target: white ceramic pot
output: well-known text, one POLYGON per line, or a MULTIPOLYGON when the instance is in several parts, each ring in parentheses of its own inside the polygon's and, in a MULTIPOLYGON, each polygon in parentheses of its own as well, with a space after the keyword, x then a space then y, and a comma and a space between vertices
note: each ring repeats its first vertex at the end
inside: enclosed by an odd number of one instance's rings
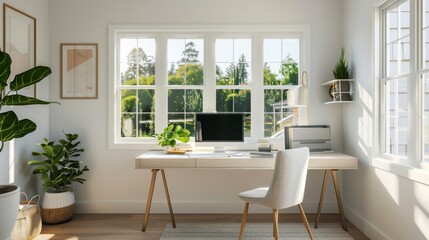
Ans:
POLYGON ((17 219, 19 208, 19 202, 20 188, 15 185, 0 185, 0 239, 6 239, 6 240, 10 239, 11 233, 17 219))
POLYGON ((164 152, 166 153, 173 148, 169 145, 165 146, 164 147, 164 152))
POLYGON ((75 201, 74 193, 71 189, 70 191, 59 193, 55 193, 45 192, 45 193, 42 205, 42 222, 50 224, 55 224, 65 222, 69 220, 73 217, 74 213, 75 201))

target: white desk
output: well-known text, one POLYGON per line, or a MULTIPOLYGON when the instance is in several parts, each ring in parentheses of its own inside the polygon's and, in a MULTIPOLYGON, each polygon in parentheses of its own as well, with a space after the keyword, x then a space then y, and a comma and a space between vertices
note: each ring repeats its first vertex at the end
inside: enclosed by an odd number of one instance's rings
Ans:
MULTIPOLYGON (((167 154, 162 151, 148 151, 135 158, 135 169, 152 169, 152 175, 142 230, 144 232, 148 222, 157 172, 161 169, 162 178, 173 227, 175 228, 175 222, 166 179, 164 170, 169 168, 174 169, 186 168, 205 169, 274 169, 275 159, 270 156, 266 156, 251 157, 250 154, 242 152, 240 156, 232 153, 220 154, 213 154, 201 152, 186 153, 182 155, 171 154, 167 154)), ((310 153, 309 162, 309 169, 321 170, 325 170, 315 225, 316 229, 318 225, 325 192, 327 180, 329 172, 331 173, 343 228, 346 232, 347 229, 336 172, 343 169, 358 169, 358 162, 357 158, 345 154, 332 152, 324 152, 320 153, 310 153)))

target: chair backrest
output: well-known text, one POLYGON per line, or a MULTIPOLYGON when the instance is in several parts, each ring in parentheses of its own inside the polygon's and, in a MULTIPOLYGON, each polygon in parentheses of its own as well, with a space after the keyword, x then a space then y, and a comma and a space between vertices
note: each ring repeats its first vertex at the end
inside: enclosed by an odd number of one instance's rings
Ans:
POLYGON ((269 206, 276 209, 281 209, 290 207, 302 203, 304 196, 307 173, 309 158, 309 148, 307 147, 278 151, 276 157, 274 173, 273 178, 265 198, 269 206))

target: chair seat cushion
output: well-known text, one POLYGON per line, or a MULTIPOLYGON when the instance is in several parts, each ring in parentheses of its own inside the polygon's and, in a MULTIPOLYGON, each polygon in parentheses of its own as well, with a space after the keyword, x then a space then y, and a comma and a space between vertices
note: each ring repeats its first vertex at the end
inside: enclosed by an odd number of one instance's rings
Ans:
POLYGON ((256 203, 260 204, 265 205, 265 197, 267 193, 269 188, 267 187, 263 187, 265 188, 259 188, 239 193, 239 198, 246 202, 252 203, 256 203))

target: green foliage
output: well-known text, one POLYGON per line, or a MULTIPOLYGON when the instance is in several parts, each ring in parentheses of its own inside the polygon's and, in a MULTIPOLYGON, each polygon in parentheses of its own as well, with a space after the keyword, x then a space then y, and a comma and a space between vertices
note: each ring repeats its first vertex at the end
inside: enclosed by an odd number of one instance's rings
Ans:
POLYGON ((122 79, 124 81, 132 79, 137 79, 137 78, 142 76, 147 77, 153 75, 155 75, 155 69, 154 60, 152 56, 147 56, 143 49, 141 48, 133 48, 127 57, 128 68, 124 74, 123 72, 122 79))
POLYGON ((156 135, 158 142, 159 145, 163 147, 167 146, 171 146, 173 149, 178 141, 185 143, 189 142, 189 137, 190 133, 189 130, 183 128, 179 125, 170 124, 169 126, 165 128, 163 132, 160 134, 156 135))
POLYGON ((348 79, 349 77, 349 69, 348 64, 345 58, 345 52, 344 48, 341 48, 341 52, 339 61, 336 63, 332 72, 334 76, 335 79, 348 79))
POLYGON ((283 76, 282 83, 284 85, 298 85, 298 65, 296 61, 289 56, 287 56, 285 60, 282 61, 282 63, 280 71, 282 78, 283 76))
POLYGON ((77 148, 81 141, 75 142, 79 134, 66 134, 65 132, 66 139, 60 139, 58 144, 53 141, 51 143, 46 137, 40 145, 43 151, 44 152, 33 152, 32 155, 43 159, 35 160, 30 160, 28 164, 37 167, 33 170, 33 174, 41 175, 41 179, 43 182, 44 189, 49 192, 63 192, 70 189, 70 185, 74 182, 82 183, 86 180, 80 176, 86 171, 90 170, 86 165, 82 167, 83 162, 75 159, 75 158, 80 156, 80 153, 84 152, 84 149, 77 148))
POLYGON ((195 43, 191 41, 192 42, 187 42, 185 45, 185 49, 182 53, 182 57, 180 60, 180 62, 187 63, 195 62, 199 62, 198 59, 199 51, 195 49, 195 43))
POLYGON ((288 55, 282 62, 279 70, 278 73, 273 72, 273 71, 270 67, 265 64, 264 69, 264 85, 298 85, 298 77, 299 73, 298 64, 295 60, 288 55))
POLYGON ((247 68, 249 65, 246 61, 245 55, 243 54, 239 56, 239 60, 238 63, 232 63, 225 69, 225 73, 223 73, 217 66, 217 84, 220 85, 245 85, 249 82, 247 68))
MULTIPOLYGON (((43 101, 36 98, 24 96, 19 94, 18 91, 24 88, 38 83, 51 74, 51 68, 44 66, 37 66, 16 75, 10 83, 9 88, 10 89, 4 96, 5 89, 8 84, 7 80, 8 80, 11 72, 10 68, 11 68, 12 61, 8 53, 0 51, 0 111, 3 106, 20 106, 40 104, 49 104, 54 102, 43 101)), ((20 138, 36 130, 37 127, 35 123, 28 119, 19 120, 14 111, 0 112, 0 153, 3 148, 5 142, 9 141, 15 138, 20 138)))

